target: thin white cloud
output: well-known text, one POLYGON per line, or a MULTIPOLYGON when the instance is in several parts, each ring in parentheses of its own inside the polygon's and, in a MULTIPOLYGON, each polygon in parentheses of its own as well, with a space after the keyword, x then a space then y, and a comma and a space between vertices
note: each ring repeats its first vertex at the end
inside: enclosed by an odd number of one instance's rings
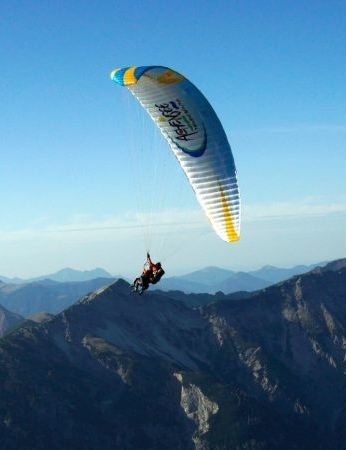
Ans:
MULTIPOLYGON (((211 229, 208 220, 200 209, 189 210, 171 210, 147 214, 134 214, 130 213, 98 220, 82 215, 76 216, 69 219, 64 223, 49 223, 47 218, 33 222, 26 228, 15 230, 0 230, 0 242, 15 242, 35 240, 49 240, 81 242, 89 240, 96 241, 107 241, 124 240, 141 234, 162 235, 173 233, 188 232, 195 233, 196 229, 201 230, 211 229)), ((329 203, 324 198, 307 198, 302 200, 293 202, 282 202, 244 205, 242 211, 242 219, 244 223, 260 221, 268 221, 293 220, 346 213, 346 200, 342 199, 329 203)))
POLYGON ((309 217, 319 217, 333 214, 346 213, 346 201, 343 201, 328 203, 325 200, 308 198, 299 201, 291 202, 280 202, 249 205, 244 205, 243 210, 243 220, 246 221, 269 220, 292 219, 301 219, 309 217))
POLYGON ((23 229, 8 231, 9 230, 0 230, 0 241, 5 242, 12 242, 37 239, 44 240, 70 240, 68 239, 78 240, 93 239, 91 240, 123 239, 127 236, 130 237, 134 235, 144 233, 157 234, 178 232, 180 230, 188 231, 198 228, 204 228, 208 225, 207 220, 199 210, 173 210, 147 214, 126 214, 99 220, 93 219, 88 216, 76 216, 60 224, 45 223, 41 220, 33 222, 27 228, 23 229))

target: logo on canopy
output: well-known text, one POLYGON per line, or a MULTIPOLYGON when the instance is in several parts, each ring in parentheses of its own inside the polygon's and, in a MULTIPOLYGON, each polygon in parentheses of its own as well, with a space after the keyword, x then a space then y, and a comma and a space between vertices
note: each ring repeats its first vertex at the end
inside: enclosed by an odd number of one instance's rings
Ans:
POLYGON ((197 119, 198 115, 190 112, 180 99, 176 99, 173 101, 169 101, 165 103, 155 104, 155 106, 160 114, 157 121, 160 126, 164 123, 169 125, 165 129, 170 139, 184 152, 194 157, 202 156, 206 148, 207 140, 205 128, 201 119, 197 119))

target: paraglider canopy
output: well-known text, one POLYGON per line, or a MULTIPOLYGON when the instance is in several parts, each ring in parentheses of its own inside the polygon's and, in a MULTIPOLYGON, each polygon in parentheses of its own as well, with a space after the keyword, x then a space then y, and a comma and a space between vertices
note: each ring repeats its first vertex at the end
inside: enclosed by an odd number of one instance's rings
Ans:
POLYGON ((111 79, 120 85, 128 88, 150 115, 168 142, 186 175, 202 208, 209 219, 216 233, 224 240, 228 242, 238 241, 240 237, 240 199, 235 164, 229 143, 225 132, 214 110, 201 92, 188 80, 184 76, 169 68, 161 66, 146 66, 138 67, 134 66, 112 70, 111 79))

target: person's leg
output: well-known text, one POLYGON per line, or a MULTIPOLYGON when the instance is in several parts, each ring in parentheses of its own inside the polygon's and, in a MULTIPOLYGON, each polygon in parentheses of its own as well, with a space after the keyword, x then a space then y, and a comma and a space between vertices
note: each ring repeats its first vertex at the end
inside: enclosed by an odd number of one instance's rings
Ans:
POLYGON ((140 278, 137 277, 134 281, 133 284, 134 291, 138 291, 138 289, 140 285, 140 278))

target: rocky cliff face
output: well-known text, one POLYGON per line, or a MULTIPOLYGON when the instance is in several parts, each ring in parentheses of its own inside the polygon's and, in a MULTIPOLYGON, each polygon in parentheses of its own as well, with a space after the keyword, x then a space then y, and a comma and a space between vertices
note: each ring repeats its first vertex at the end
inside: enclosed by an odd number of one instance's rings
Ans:
POLYGON ((38 449, 179 449, 217 450, 246 449, 343 449, 345 440, 346 290, 346 268, 339 262, 322 270, 318 269, 261 291, 248 298, 218 302, 196 309, 189 308, 180 301, 158 292, 148 293, 142 297, 131 294, 127 283, 121 280, 86 297, 65 311, 43 323, 23 327, 0 340, 0 432, 3 449, 33 448, 38 449))

